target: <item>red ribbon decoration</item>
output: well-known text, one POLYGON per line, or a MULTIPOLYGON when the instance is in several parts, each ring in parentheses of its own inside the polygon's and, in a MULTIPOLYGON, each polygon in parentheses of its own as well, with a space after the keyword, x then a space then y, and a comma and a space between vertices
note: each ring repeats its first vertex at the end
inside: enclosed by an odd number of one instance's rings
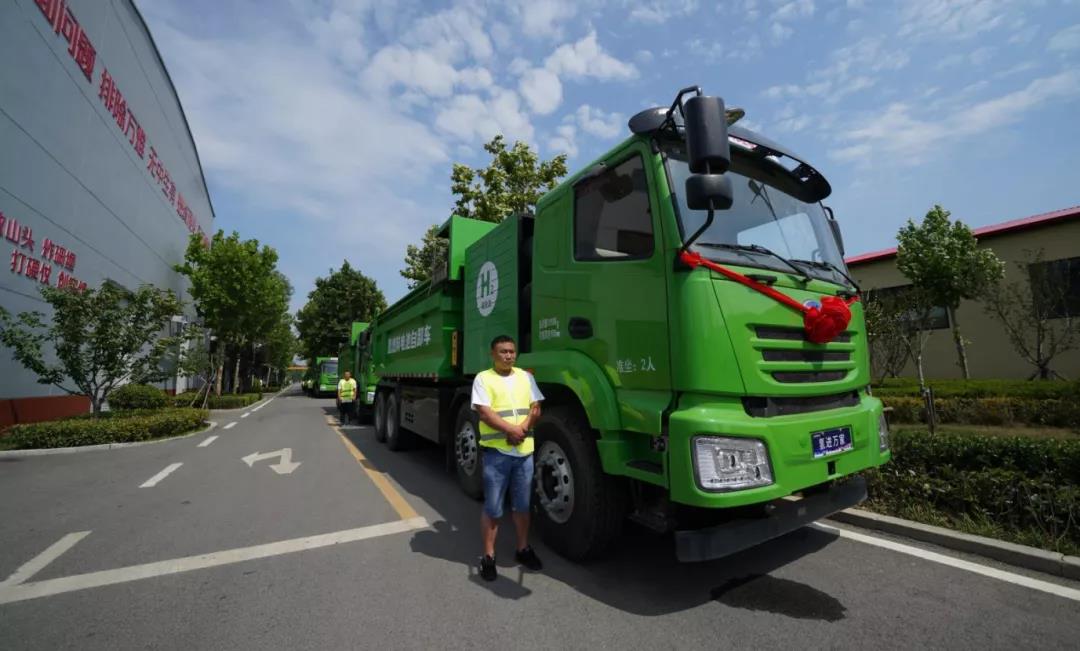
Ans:
POLYGON ((784 305, 803 314, 804 326, 807 339, 811 342, 820 344, 829 342, 846 329, 851 319, 850 305, 858 300, 857 296, 847 301, 836 296, 828 295, 820 297, 820 306, 803 304, 785 294, 735 271, 704 258, 698 253, 682 250, 679 258, 692 269, 702 266, 721 274, 728 278, 763 294, 784 305))

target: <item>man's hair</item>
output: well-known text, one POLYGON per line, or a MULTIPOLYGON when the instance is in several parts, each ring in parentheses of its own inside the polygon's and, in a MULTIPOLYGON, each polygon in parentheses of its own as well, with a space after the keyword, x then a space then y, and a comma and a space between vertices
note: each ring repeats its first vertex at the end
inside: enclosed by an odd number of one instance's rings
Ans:
POLYGON ((491 350, 495 350, 498 345, 502 343, 511 343, 516 345, 515 340, 511 337, 507 335, 500 335, 491 340, 491 350))

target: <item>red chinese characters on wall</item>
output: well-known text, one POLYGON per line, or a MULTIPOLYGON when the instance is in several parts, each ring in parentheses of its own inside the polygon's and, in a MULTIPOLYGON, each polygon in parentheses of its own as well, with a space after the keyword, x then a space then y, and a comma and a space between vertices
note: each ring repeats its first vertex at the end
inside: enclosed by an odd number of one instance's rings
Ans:
POLYGON ((113 77, 108 73, 107 69, 103 69, 100 80, 99 91, 99 96, 105 107, 113 117, 117 125, 128 139, 131 145, 140 158, 145 158, 146 133, 138 122, 118 87, 113 77))
POLYGON ((57 35, 61 36, 69 43, 68 52, 86 77, 88 81, 92 81, 94 68, 96 60, 96 51, 92 44, 67 5, 66 0, 34 0, 57 35))
POLYGON ((75 253, 47 238, 44 240, 40 255, 43 260, 34 257, 34 242, 32 228, 24 225, 0 212, 0 235, 15 244, 10 259, 10 273, 24 276, 45 285, 51 284, 54 267, 68 270, 60 271, 56 283, 56 287, 68 287, 81 291, 86 289, 86 283, 77 279, 66 271, 74 271, 77 258, 75 253))

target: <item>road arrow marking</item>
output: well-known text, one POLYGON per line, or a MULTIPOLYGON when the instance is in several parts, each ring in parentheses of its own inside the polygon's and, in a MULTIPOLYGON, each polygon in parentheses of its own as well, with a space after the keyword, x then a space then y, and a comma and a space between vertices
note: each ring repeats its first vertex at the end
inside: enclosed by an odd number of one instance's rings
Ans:
POLYGON ((265 453, 261 453, 255 452, 241 459, 251 467, 258 461, 280 457, 279 463, 268 466, 279 474, 291 474, 302 462, 292 462, 292 448, 284 448, 277 451, 265 453))

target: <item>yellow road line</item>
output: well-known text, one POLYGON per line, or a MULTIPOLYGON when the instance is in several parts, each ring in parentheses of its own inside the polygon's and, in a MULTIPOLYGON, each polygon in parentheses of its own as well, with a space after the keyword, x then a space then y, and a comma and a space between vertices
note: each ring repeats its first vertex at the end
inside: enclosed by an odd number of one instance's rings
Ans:
POLYGON ((338 435, 347 448, 369 477, 379 489, 384 497, 396 511, 399 517, 404 521, 420 516, 393 486, 384 473, 375 468, 363 454, 343 433, 338 426, 334 425, 332 420, 328 417, 326 422, 338 435))

